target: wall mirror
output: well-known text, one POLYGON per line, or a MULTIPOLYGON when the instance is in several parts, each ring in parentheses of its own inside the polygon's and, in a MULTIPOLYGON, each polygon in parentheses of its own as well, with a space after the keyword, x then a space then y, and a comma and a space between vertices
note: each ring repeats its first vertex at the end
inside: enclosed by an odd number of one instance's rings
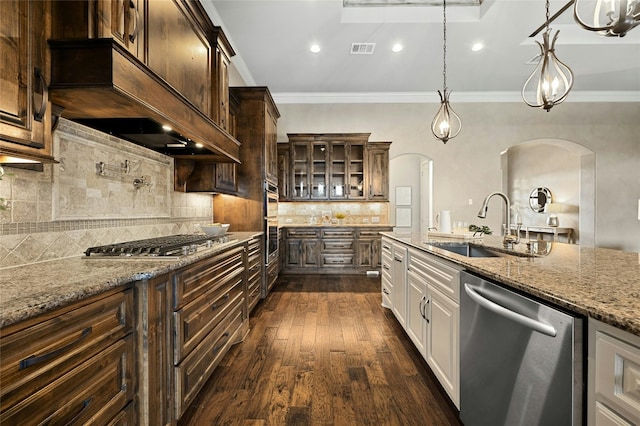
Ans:
POLYGON ((533 189, 530 195, 529 201, 530 207, 534 212, 540 213, 544 212, 545 205, 551 202, 551 193, 549 189, 545 187, 538 187, 533 189))

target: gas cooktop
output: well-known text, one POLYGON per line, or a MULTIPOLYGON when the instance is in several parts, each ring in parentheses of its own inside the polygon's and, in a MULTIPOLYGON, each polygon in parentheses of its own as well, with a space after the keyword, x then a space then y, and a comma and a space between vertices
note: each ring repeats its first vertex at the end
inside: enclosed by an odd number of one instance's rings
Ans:
POLYGON ((215 245, 236 241, 227 235, 220 237, 213 237, 203 234, 180 234, 169 236, 152 238, 92 247, 88 248, 84 253, 86 258, 92 257, 127 258, 159 258, 166 259, 172 257, 179 257, 195 253, 201 247, 209 248, 215 245))

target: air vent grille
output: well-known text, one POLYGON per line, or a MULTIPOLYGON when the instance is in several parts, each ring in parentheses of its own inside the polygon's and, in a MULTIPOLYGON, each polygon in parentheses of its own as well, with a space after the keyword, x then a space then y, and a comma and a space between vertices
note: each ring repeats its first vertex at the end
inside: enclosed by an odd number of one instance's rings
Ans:
POLYGON ((352 43, 350 53, 353 55, 370 55, 374 53, 374 51, 376 43, 352 43))

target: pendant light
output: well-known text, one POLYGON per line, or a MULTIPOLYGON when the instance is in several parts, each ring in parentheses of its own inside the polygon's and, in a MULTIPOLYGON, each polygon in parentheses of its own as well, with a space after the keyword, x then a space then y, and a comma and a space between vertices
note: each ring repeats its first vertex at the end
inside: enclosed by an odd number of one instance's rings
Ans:
POLYGON ((593 10, 593 19, 589 25, 579 16, 579 9, 584 2, 580 0, 576 0, 574 4, 574 17, 577 23, 587 30, 596 32, 602 36, 613 37, 624 37, 627 32, 640 24, 640 0, 597 0, 593 10))
POLYGON ((441 103, 440 107, 435 117, 432 122, 431 127, 432 132, 435 137, 445 143, 450 139, 456 137, 459 133, 462 126, 460 118, 449 105, 449 94, 446 79, 446 0, 443 0, 443 38, 444 42, 443 47, 443 77, 444 83, 442 92, 438 91, 440 97, 441 103))
POLYGON ((573 85, 573 73, 570 68, 560 61, 555 54, 555 45, 559 32, 557 30, 550 43, 549 37, 552 30, 549 27, 549 0, 546 0, 546 29, 543 35, 543 45, 536 41, 540 47, 541 51, 540 59, 537 66, 525 83, 522 90, 522 97, 525 103, 530 106, 545 109, 547 112, 555 105, 563 102, 566 98, 573 85))

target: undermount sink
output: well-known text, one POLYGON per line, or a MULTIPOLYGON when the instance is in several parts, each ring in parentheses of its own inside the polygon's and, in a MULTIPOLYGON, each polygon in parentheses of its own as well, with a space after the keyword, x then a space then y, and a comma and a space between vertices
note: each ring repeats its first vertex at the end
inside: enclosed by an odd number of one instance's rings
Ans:
POLYGON ((460 242, 453 243, 447 242, 426 242, 424 243, 440 249, 449 251, 467 257, 498 257, 506 255, 502 253, 493 251, 482 246, 472 244, 465 242, 464 243, 460 242))

